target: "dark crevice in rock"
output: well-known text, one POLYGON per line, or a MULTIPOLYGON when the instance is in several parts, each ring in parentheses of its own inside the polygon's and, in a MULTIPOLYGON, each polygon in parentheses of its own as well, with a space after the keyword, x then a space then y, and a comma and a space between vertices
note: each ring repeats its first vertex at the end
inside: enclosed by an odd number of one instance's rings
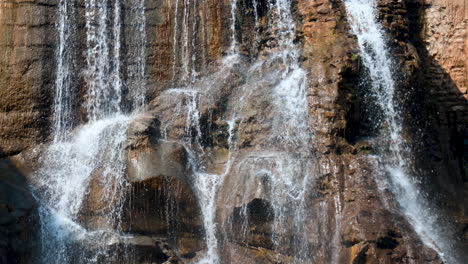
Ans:
POLYGON ((346 119, 346 128, 344 132, 344 137, 349 143, 353 145, 362 140, 368 139, 376 136, 378 129, 374 125, 373 119, 377 118, 379 109, 376 104, 374 99, 367 90, 369 90, 367 78, 367 73, 362 65, 358 55, 351 54, 351 62, 355 64, 354 70, 350 69, 342 73, 343 79, 340 91, 348 91, 348 99, 346 103, 349 109, 345 117, 346 119))
POLYGON ((249 247, 260 247, 268 249, 274 249, 274 244, 272 240, 272 224, 274 220, 274 211, 271 203, 267 200, 256 198, 244 206, 235 208, 228 220, 230 228, 227 235, 228 238, 231 242, 249 247))
POLYGON ((384 236, 386 237, 380 237, 376 240, 376 244, 377 248, 382 249, 395 249, 399 244, 399 242, 395 239, 389 236, 384 236))
POLYGON ((357 244, 361 243, 361 241, 355 240, 343 240, 342 243, 346 248, 350 248, 357 244))
POLYGON ((366 245, 365 247, 361 249, 354 259, 353 258, 352 264, 366 264, 367 258, 367 252, 369 249, 369 245, 366 245))

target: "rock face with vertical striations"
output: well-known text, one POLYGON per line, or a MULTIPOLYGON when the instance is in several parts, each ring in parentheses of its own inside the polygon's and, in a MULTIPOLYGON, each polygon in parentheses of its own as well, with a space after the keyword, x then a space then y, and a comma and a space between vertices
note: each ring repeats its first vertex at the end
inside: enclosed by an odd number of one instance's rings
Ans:
POLYGON ((0 41, 1 52, 0 69, 0 156, 13 155, 32 147, 46 139, 49 129, 48 122, 49 114, 51 110, 50 106, 53 101, 51 95, 54 83, 56 35, 55 29, 57 1, 8 1, 0 2, 0 33, 2 37, 0 41))
MULTIPOLYGON (((434 63, 437 63, 453 82, 459 93, 459 97, 463 97, 466 101, 468 85, 466 78, 468 71, 467 67, 468 55, 467 46, 468 24, 468 2, 461 0, 450 1, 436 0, 431 0, 424 3, 422 25, 423 29, 422 36, 425 46, 428 52, 434 59, 434 63)), ((462 116, 462 105, 453 104, 451 110, 459 111, 462 116)), ((434 71, 434 78, 441 79, 439 71, 437 75, 434 71)), ((456 95, 456 91, 447 91, 456 95)), ((439 80, 443 82, 447 80, 439 80)), ((455 98, 460 100, 463 98, 455 98)))
MULTIPOLYGON (((466 197, 468 176, 467 159, 466 155, 468 132, 467 124, 468 108, 468 85, 467 81, 468 71, 468 3, 464 1, 426 1, 422 8, 420 21, 422 46, 420 50, 423 73, 422 80, 427 90, 434 119, 433 125, 437 128, 437 139, 441 146, 440 151, 447 154, 439 154, 444 162, 448 163, 454 173, 449 176, 455 181, 455 189, 462 188, 463 184, 465 189, 464 197, 466 197)), ((457 199, 463 199, 462 195, 457 199)), ((466 212, 467 208, 462 209, 466 212)))
POLYGON ((2 194, 0 198, 0 263, 29 263, 34 262, 31 257, 36 249, 38 227, 39 223, 36 201, 31 194, 26 182, 24 173, 7 157, 35 147, 47 138, 49 129, 48 121, 52 99, 51 93, 53 89, 55 65, 54 55, 55 43, 55 21, 56 1, 8 1, 0 2, 0 152, 0 189, 2 194))
MULTIPOLYGON (((359 89, 367 79, 356 37, 352 35, 345 7, 342 0, 285 1, 239 0, 234 7, 229 0, 146 0, 145 84, 147 105, 142 113, 132 117, 122 148, 125 168, 125 185, 121 189, 121 212, 118 225, 113 222, 103 199, 110 183, 100 181, 101 170, 93 171, 80 211, 79 224, 88 229, 114 229, 125 235, 104 245, 85 246, 84 251, 102 247, 116 255, 111 263, 196 263, 215 248, 221 263, 344 263, 363 264, 386 263, 443 263, 436 251, 426 244, 402 212, 397 200, 381 180, 384 176, 379 167, 374 138, 379 137, 367 118, 369 103, 359 89), (289 33, 276 19, 284 19, 284 15, 274 15, 277 1, 290 3, 291 19, 295 26, 290 44, 298 48, 297 60, 305 79, 307 140, 295 145, 297 153, 291 150, 281 130, 297 121, 284 118, 278 108, 286 105, 287 93, 279 95, 280 103, 275 101, 275 88, 281 84, 280 76, 291 63, 273 55, 285 51, 280 39, 289 33), (283 193, 274 188, 274 183, 294 190, 296 184, 274 179, 273 172, 294 174, 298 167, 313 176, 306 186, 312 190, 305 194, 300 205, 278 204, 280 198, 294 202, 295 190, 283 193), (304 211, 300 222, 304 238, 297 234, 297 219, 293 215, 302 207, 304 211), (210 201, 202 190, 215 190, 216 194, 210 201), (197 179, 203 176, 212 181, 200 183, 197 179), (211 226, 215 229, 215 236, 208 238, 211 226), (279 147, 270 147, 280 141, 279 147)), ((415 166, 424 172, 422 182, 454 234, 457 250, 466 252, 468 247, 468 173, 466 152, 468 137, 468 35, 468 5, 466 0, 376 0, 378 22, 382 25, 400 74, 398 81, 405 126, 403 135, 413 149, 415 166)), ((25 179, 34 182, 34 176, 27 167, 37 169, 37 156, 45 155, 43 148, 51 139, 56 64, 58 1, 0 0, 0 191, 0 248, 0 263, 38 263, 36 259, 38 225, 37 206, 25 179)), ((122 2, 122 76, 130 84, 134 77, 128 72, 137 65, 133 39, 135 33, 133 1, 122 2)), ((86 47, 83 0, 74 3, 76 68, 85 69, 84 51, 86 47)), ((79 127, 87 119, 82 105, 88 86, 83 70, 76 70, 74 93, 80 98, 73 102, 73 126, 79 127)), ((123 88, 123 97, 131 93, 129 85, 123 88)))

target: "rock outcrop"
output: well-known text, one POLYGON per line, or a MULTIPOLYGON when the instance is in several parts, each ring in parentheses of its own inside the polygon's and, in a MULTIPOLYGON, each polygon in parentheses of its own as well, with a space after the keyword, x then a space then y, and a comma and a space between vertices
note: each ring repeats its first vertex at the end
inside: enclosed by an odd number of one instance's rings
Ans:
POLYGON ((194 192, 188 154, 182 144, 161 139, 161 125, 157 116, 146 114, 138 117, 129 124, 127 141, 125 143, 125 152, 126 174, 118 193, 109 199, 109 185, 116 183, 103 182, 99 171, 94 174, 89 184, 89 191, 82 206, 80 217, 80 222, 86 227, 92 229, 115 229, 130 237, 117 237, 114 242, 105 249, 110 252, 116 251, 113 263, 132 263, 136 261, 153 261, 161 263, 169 259, 190 259, 206 247, 203 242, 204 231, 197 198, 194 192), (134 254, 142 256, 136 258, 134 254))

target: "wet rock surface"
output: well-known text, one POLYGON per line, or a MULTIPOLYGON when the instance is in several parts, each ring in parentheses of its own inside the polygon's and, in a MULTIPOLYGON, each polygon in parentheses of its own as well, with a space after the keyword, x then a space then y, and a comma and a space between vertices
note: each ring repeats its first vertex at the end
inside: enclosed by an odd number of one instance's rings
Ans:
POLYGON ((125 234, 129 234, 129 239, 123 238, 105 250, 121 252, 115 258, 115 263, 144 263, 148 261, 156 263, 179 263, 178 257, 174 255, 176 251, 181 258, 190 259, 205 247, 203 240, 204 232, 198 203, 190 179, 191 171, 185 147, 179 143, 160 139, 160 124, 158 117, 147 114, 136 118, 130 124, 128 130, 128 138, 125 144, 127 169, 125 185, 122 189, 124 200, 116 201, 109 201, 105 193, 107 182, 101 182, 98 172, 89 183, 89 192, 82 207, 81 218, 83 225, 91 229, 113 228, 125 234), (152 237, 164 239, 166 249, 155 242, 152 237), (117 211, 119 215, 115 215, 115 203, 122 208, 117 211), (145 242, 152 241, 150 245, 141 245, 141 241, 145 242), (162 251, 174 252, 168 255, 162 251))
MULTIPOLYGON (((217 219, 222 263, 293 263, 290 247, 278 248, 273 242, 275 216, 265 177, 250 178, 253 172, 241 169, 253 158, 251 153, 267 143, 273 114, 268 95, 275 83, 256 79, 256 74, 246 74, 252 61, 275 51, 274 32, 268 32, 267 1, 260 1, 256 15, 251 1, 239 1, 236 16, 236 34, 242 59, 238 65, 228 71, 217 72, 230 44, 229 20, 231 9, 230 1, 196 1, 187 17, 181 0, 177 10, 174 0, 146 1, 148 27, 147 67, 148 111, 131 123, 126 144, 127 185, 124 189, 127 193, 119 230, 134 237, 116 241, 107 248, 118 255, 113 263, 192 263, 206 250, 201 210, 192 179, 193 171, 187 146, 197 145, 207 152, 202 158, 207 171, 221 174, 229 160, 228 129, 224 114, 232 110, 232 102, 240 100, 239 87, 249 91, 244 119, 236 124, 235 135, 239 150, 231 171, 219 191, 217 219), (192 86, 210 86, 210 95, 173 89, 184 85, 194 72, 211 78, 210 82, 200 77, 192 86), (200 114, 200 132, 186 126, 191 104, 195 104, 200 114), (184 30, 188 30, 189 51, 184 51, 184 30), (187 137, 198 138, 199 142, 186 142, 187 137), (187 76, 186 69, 196 69, 187 76), (259 21, 256 29, 254 14, 259 21)), ((315 252, 313 263, 441 263, 436 253, 424 245, 403 216, 390 192, 379 186, 379 172, 374 162, 372 144, 368 139, 373 133, 366 124, 358 91, 363 72, 356 41, 350 33, 342 1, 332 0, 292 1, 294 18, 297 24, 295 40, 301 48, 301 65, 307 74, 307 92, 315 162, 316 190, 306 199, 308 239, 307 246, 315 252)), ((408 115, 416 117, 426 114, 428 131, 418 154, 421 162, 437 163, 435 171, 428 179, 434 192, 439 193, 459 231, 461 244, 468 239, 466 209, 467 181, 464 151, 467 132, 466 49, 466 4, 462 1, 393 1, 379 1, 379 16, 401 64, 404 77, 401 86, 412 94, 423 94, 421 101, 408 115)), ((56 2, 7 1, 0 5, 0 35, 9 37, 2 38, 0 68, 0 157, 13 155, 44 141, 48 137, 50 105, 53 97, 54 45, 54 26, 56 2)), ((31 238, 29 234, 35 223, 35 204, 24 183, 8 162, 0 162, 0 187, 5 189, 5 197, 0 197, 0 254, 21 263, 28 258, 31 238)), ((102 192, 104 183, 95 178, 90 183, 90 190, 83 207, 82 220, 85 226, 95 228, 108 223, 102 192)), ((280 64, 272 62, 258 70, 257 76, 269 71, 278 73, 280 64)))

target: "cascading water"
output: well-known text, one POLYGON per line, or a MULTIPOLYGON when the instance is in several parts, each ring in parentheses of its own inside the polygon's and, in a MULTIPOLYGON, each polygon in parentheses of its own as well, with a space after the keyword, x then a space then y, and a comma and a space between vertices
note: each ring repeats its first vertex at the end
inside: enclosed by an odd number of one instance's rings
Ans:
MULTIPOLYGON (((128 99, 134 110, 141 110, 145 104, 146 86, 145 71, 146 73, 146 42, 147 44, 146 34, 145 0, 139 0, 135 1, 132 1, 132 5, 129 11, 130 17, 134 18, 131 23, 132 33, 128 38, 132 39, 130 46, 130 54, 132 54, 132 61, 128 62, 132 65, 127 65, 127 71, 128 79, 126 87, 130 94, 128 99)), ((120 25, 117 20, 114 24, 120 25)), ((116 1, 117 4, 120 1, 116 1)))
POLYGON ((261 65, 275 65, 280 61, 278 69, 271 72, 267 71, 260 74, 260 78, 267 80, 273 75, 273 86, 270 100, 274 116, 271 122, 272 126, 265 142, 261 147, 261 151, 252 153, 241 162, 242 166, 249 174, 268 179, 269 183, 265 191, 269 193, 274 217, 272 236, 272 240, 275 247, 280 248, 289 244, 296 263, 309 263, 311 255, 308 248, 305 205, 307 193, 311 191, 310 185, 313 169, 313 159, 310 146, 312 137, 309 127, 309 118, 306 91, 306 75, 299 65, 299 51, 293 42, 295 27, 291 12, 291 1, 283 0, 269 3, 270 14, 269 18, 270 32, 275 37, 276 45, 275 52, 255 63, 251 71, 256 72, 255 68, 261 65), (289 236, 293 237, 292 241, 284 239, 289 236))
POLYGON ((236 36, 236 31, 235 26, 236 28, 236 22, 237 2, 236 0, 232 0, 231 3, 231 29, 230 27, 231 33, 231 43, 229 49, 229 54, 232 55, 237 55, 238 53, 237 47, 238 48, 236 36))
POLYGON ((361 51, 362 61, 367 69, 370 81, 370 94, 382 113, 380 120, 376 120, 381 126, 380 136, 384 139, 384 148, 380 154, 380 161, 388 176, 388 184, 396 198, 403 212, 425 244, 435 250, 446 263, 461 263, 450 236, 450 232, 441 228, 443 224, 438 222, 437 213, 418 186, 418 180, 411 168, 410 161, 412 156, 408 146, 403 136, 403 128, 401 116, 396 96, 397 82, 395 78, 396 74, 395 69, 396 65, 389 53, 389 49, 386 43, 383 30, 376 18, 376 0, 344 0, 352 30, 356 36, 361 51))
MULTIPOLYGON (((88 67, 86 71, 87 83, 87 112, 91 120, 97 120, 116 112, 120 112, 121 108, 121 85, 119 73, 119 69, 112 70, 112 67, 116 68, 119 64, 112 65, 110 58, 116 63, 121 59, 117 57, 119 53, 112 54, 109 45, 109 27, 108 20, 110 16, 108 8, 107 1, 93 0, 85 0, 86 38, 86 43, 87 47, 86 54, 86 63, 88 67)), ((120 24, 113 24, 114 32, 120 32, 120 24)), ((114 39, 114 45, 120 46, 118 39, 114 39)))
POLYGON ((239 57, 238 42, 236 38, 236 28, 237 18, 236 20, 237 13, 236 15, 237 9, 237 0, 231 0, 231 7, 230 12, 231 18, 230 33, 230 37, 231 39, 229 48, 227 52, 227 56, 223 59, 223 64, 227 67, 233 67, 234 64, 238 62, 239 57))
POLYGON ((57 26, 59 35, 59 45, 56 56, 57 58, 57 74, 55 86, 54 111, 55 118, 54 123, 54 141, 62 140, 66 133, 72 126, 72 101, 71 88, 70 88, 73 69, 72 47, 68 47, 65 43, 72 43, 71 38, 74 31, 72 19, 74 9, 70 7, 68 1, 64 0, 61 0, 59 4, 59 21, 57 26))
MULTIPOLYGON (((182 1, 176 0, 175 5, 174 16, 173 57, 172 80, 174 84, 182 83, 187 85, 186 87, 174 88, 165 91, 165 94, 174 95, 181 99, 176 106, 176 110, 171 119, 164 124, 163 134, 166 141, 168 138, 168 130, 171 123, 180 115, 184 115, 186 120, 185 129, 185 135, 182 142, 189 154, 190 163, 193 171, 194 183, 198 200, 201 210, 205 232, 205 238, 207 246, 207 250, 204 256, 197 262, 201 264, 215 264, 221 262, 218 253, 218 242, 216 234, 217 230, 215 221, 216 215, 216 196, 219 187, 230 168, 229 160, 223 174, 212 174, 204 171, 201 158, 204 154, 203 147, 200 142, 202 134, 200 126, 201 115, 199 109, 200 98, 209 92, 210 87, 197 87, 193 85, 197 80, 197 73, 195 69, 196 57, 195 53, 196 49, 195 45, 197 30, 197 11, 198 5, 197 1, 182 1), (176 81, 177 73, 176 65, 178 57, 175 52, 181 50, 182 68, 179 77, 180 81, 176 81), (183 27, 180 34, 181 42, 182 46, 178 49, 178 26, 179 24, 183 27), (179 7, 183 5, 182 19, 181 23, 179 23, 178 15, 179 7)), ((230 47, 229 56, 233 58, 237 57, 237 53, 234 27, 236 14, 232 13, 232 38, 230 47)), ((232 131, 234 126, 234 122, 229 122, 230 128, 229 146, 232 146, 232 131)), ((233 12, 235 12, 236 0, 231 2, 233 12)), ((225 64, 220 71, 224 71, 224 67, 232 67, 232 63, 225 64)))
POLYGON ((54 141, 48 148, 42 161, 42 168, 37 171, 34 186, 39 194, 41 220, 42 252, 40 258, 41 263, 101 263, 103 258, 109 261, 112 257, 104 246, 122 235, 118 231, 127 182, 125 178, 124 146, 128 124, 132 117, 124 115, 124 85, 131 89, 128 100, 134 112, 142 109, 144 102, 146 28, 145 24, 144 1, 140 1, 133 7, 136 32, 133 45, 135 66, 129 70, 130 82, 126 86, 121 77, 121 15, 122 5, 120 1, 116 0, 111 4, 104 0, 85 0, 85 9, 86 50, 85 54, 86 68, 85 72, 87 93, 85 97, 88 123, 73 129, 71 112, 78 110, 72 108, 76 88, 70 79, 73 69, 69 66, 74 59, 67 50, 67 46, 72 44, 71 21, 79 13, 74 11, 75 2, 63 0, 59 6, 59 46, 57 54, 57 69, 54 120, 54 141), (91 181, 101 188, 99 192, 102 212, 106 212, 106 216, 100 220, 99 227, 91 228, 81 226, 83 206, 88 195, 91 181))
MULTIPOLYGON (((313 263, 322 253, 312 234, 314 212, 329 209, 325 203, 319 202, 319 209, 311 208, 315 168, 307 93, 307 76, 300 64, 300 49, 295 45, 296 29, 291 8, 293 0, 244 1, 234 0, 220 8, 207 7, 201 0, 161 1, 173 10, 173 30, 165 24, 172 13, 156 22, 146 24, 145 1, 95 0, 59 0, 58 26, 57 70, 54 106, 54 137, 42 160, 42 166, 36 173, 33 184, 40 203, 42 246, 40 263, 99 263, 117 261, 113 255, 130 235, 121 233, 123 213, 131 188, 126 178, 125 146, 129 123, 146 104, 146 56, 154 60, 154 53, 146 54, 146 27, 172 33, 172 73, 155 77, 168 78, 173 87, 152 90, 161 101, 176 101, 173 107, 169 107, 160 115, 151 108, 147 116, 161 126, 161 137, 148 140, 172 141, 185 148, 180 155, 188 158, 191 174, 175 179, 189 185, 199 203, 206 246, 206 251, 195 251, 192 261, 202 264, 219 264, 238 245, 257 246, 250 243, 255 232, 262 232, 262 247, 288 259, 288 263, 313 263), (84 62, 77 63, 81 56, 72 52, 79 38, 84 35, 84 62), (253 29, 253 47, 246 47, 251 35, 239 31, 239 27, 253 29), (221 16, 228 14, 230 24, 221 34, 223 25, 221 16), (264 210, 261 221, 252 216, 259 207, 264 210), (242 17, 240 6, 245 6, 252 18, 242 17), (203 28, 212 22, 205 15, 216 17, 213 28, 203 28), (83 77, 84 87, 79 87, 76 80, 79 74, 83 77), (76 109, 78 100, 84 102, 83 109, 76 109), (221 48, 225 55, 220 61, 217 55, 221 48), (210 134, 212 124, 218 134, 210 134), (213 42, 207 39, 214 36, 220 39, 213 42), (83 65, 85 69, 79 72, 78 65, 83 65), (86 120, 85 124, 77 124, 80 119, 86 120), (239 217, 240 227, 233 219, 239 217), (90 209, 94 201, 98 208, 90 209), (84 24, 84 32, 77 29, 84 24), (234 237, 238 231, 241 240, 234 237), (212 52, 216 60, 208 56, 212 52), (199 10, 201 6, 210 10, 199 10)), ((392 62, 381 28, 375 18, 374 0, 345 0, 352 28, 358 39, 371 82, 372 96, 383 113, 381 137, 388 139, 380 161, 388 176, 388 183, 406 215, 423 241, 449 263, 459 263, 447 234, 437 228, 435 213, 413 179, 409 162, 405 161, 411 154, 402 138, 403 129, 395 97, 396 82, 392 62)), ((168 230, 175 221, 176 212, 163 213, 168 230)), ((177 231, 169 230, 172 242, 180 243, 177 231)), ((336 216, 341 212, 340 197, 335 196, 336 216)), ((338 245, 341 241, 338 220, 334 241, 338 245)), ((166 9, 147 8, 158 15, 166 9)), ((177 205, 167 203, 165 211, 173 210, 177 205)), ((199 226, 196 222, 196 235, 198 240, 199 226)))
MULTIPOLYGON (((216 93, 213 82, 219 82, 217 75, 222 80, 229 71, 238 67, 241 60, 236 32, 237 1, 233 0, 231 4, 231 24, 230 31, 231 41, 218 73, 205 78, 195 79, 196 75, 190 66, 190 59, 194 57, 195 50, 193 46, 196 31, 191 14, 199 14, 195 9, 199 7, 190 1, 175 1, 174 25, 182 25, 182 30, 174 29, 174 43, 173 50, 180 50, 182 59, 179 79, 188 86, 165 90, 163 98, 179 97, 171 118, 162 122, 163 134, 167 140, 178 140, 170 137, 173 123, 180 118, 186 119, 184 137, 177 139, 184 145, 189 155, 194 178, 193 182, 202 213, 207 250, 198 263, 220 263, 218 239, 219 226, 216 222, 218 193, 226 178, 235 177, 231 170, 236 163, 247 165, 252 174, 270 170, 271 185, 269 190, 276 217, 272 239, 278 248, 284 243, 292 244, 298 261, 307 255, 304 224, 305 220, 304 204, 310 177, 311 155, 309 148, 310 134, 308 123, 309 118, 306 95, 306 73, 299 67, 299 51, 293 42, 295 28, 291 13, 291 2, 287 0, 271 2, 269 7, 272 11, 269 21, 271 32, 275 37, 278 49, 264 58, 259 58, 247 72, 252 82, 236 91, 241 99, 232 104, 224 115, 228 128, 228 155, 226 163, 220 173, 208 172, 204 162, 205 155, 202 138, 200 102, 210 101, 208 96, 216 93), (259 151, 252 152, 247 161, 237 160, 238 150, 234 134, 238 126, 245 118, 245 104, 252 99, 252 90, 257 86, 255 80, 262 81, 264 78, 273 91, 268 97, 269 104, 273 107, 275 114, 269 134, 263 144, 258 146, 259 151), (291 228, 294 233, 294 241, 285 241, 291 228), (177 13, 183 6, 181 20, 179 24, 177 13), (177 48, 178 30, 180 33, 181 48, 177 48), (263 70, 271 65, 273 70, 263 70)), ((174 78, 178 72, 174 60, 172 83, 181 84, 174 78)), ((258 4, 254 2, 255 11, 258 4)), ((178 59, 174 53, 173 60, 178 59)))
MULTIPOLYGON (((163 123, 165 138, 169 139, 171 123, 180 116, 186 119, 185 136, 182 142, 190 154, 196 192, 202 212, 207 250, 204 256, 198 263, 220 263, 217 235, 220 231, 216 222, 216 203, 218 191, 228 177, 238 177, 231 172, 235 163, 241 164, 252 174, 268 172, 271 183, 268 191, 275 215, 272 238, 276 247, 282 247, 284 243, 291 244, 298 263, 307 262, 308 251, 305 238, 307 234, 304 224, 305 220, 305 198, 308 190, 311 168, 310 138, 308 107, 306 96, 306 73, 299 67, 299 51, 293 42, 295 28, 291 13, 291 1, 284 0, 269 3, 269 7, 272 12, 269 21, 271 34, 275 37, 277 49, 265 58, 259 58, 247 72, 253 82, 240 88, 238 101, 234 102, 225 116, 228 120, 229 144, 227 161, 220 174, 207 172, 203 160, 205 154, 200 143, 202 134, 200 118, 199 102, 210 99, 205 96, 213 93, 210 78, 215 79, 216 77, 208 77, 199 81, 200 85, 192 78, 190 82, 189 77, 195 74, 189 70, 189 59, 193 57, 194 48, 190 46, 193 42, 195 26, 191 31, 190 14, 198 13, 190 8, 189 1, 185 1, 181 24, 178 21, 177 8, 183 4, 176 1, 175 20, 174 24, 184 26, 181 31, 182 74, 181 79, 189 82, 187 87, 166 90, 164 94, 180 97, 172 118, 163 123), (269 134, 263 144, 258 146, 259 150, 250 154, 246 160, 237 161, 238 149, 234 134, 236 129, 244 119, 246 102, 252 100, 252 90, 257 86, 255 80, 261 80, 266 79, 273 92, 267 97, 275 112, 269 134), (294 241, 285 240, 291 230, 294 234, 294 241), (263 70, 271 65, 273 70, 263 70)), ((236 23, 237 1, 233 0, 231 4, 231 41, 219 73, 227 72, 240 64, 239 44, 236 38, 236 23)), ((177 29, 175 29, 173 38, 177 40, 177 29)), ((256 1, 253 9, 258 10, 256 1)), ((254 26, 258 27, 258 17, 254 26)), ((177 71, 173 67, 173 77, 177 71)), ((175 51, 177 43, 173 43, 175 51)))
MULTIPOLYGON (((219 187, 222 183, 225 177, 231 168, 231 152, 234 151, 233 140, 233 131, 235 123, 230 120, 228 129, 229 135, 228 141, 229 149, 229 155, 227 164, 225 166, 224 171, 221 175, 205 173, 199 170, 196 170, 195 175, 195 185, 197 186, 199 202, 201 207, 203 218, 207 247, 208 249, 205 256, 197 263, 202 264, 215 264, 221 262, 218 253, 217 227, 216 222, 216 197, 219 187)), ((192 164, 196 166, 198 164, 192 164)))
POLYGON ((179 21, 178 17, 179 11, 179 5, 180 0, 175 0, 174 13, 174 18, 173 35, 173 39, 172 58, 172 64, 173 62, 172 69, 172 82, 174 82, 176 77, 176 73, 177 53, 177 42, 179 34, 178 35, 179 25, 179 21))
MULTIPOLYGON (((47 157, 43 160, 44 166, 37 174, 40 180, 38 190, 42 190, 40 198, 43 205, 41 219, 42 223, 42 243, 44 247, 43 263, 67 263, 73 255, 73 244, 81 240, 86 242, 94 234, 78 224, 83 202, 86 196, 90 182, 94 177, 98 176, 100 182, 105 183, 102 198, 112 202, 118 211, 118 205, 123 203, 118 193, 122 188, 125 181, 122 177, 124 169, 122 142, 126 139, 126 130, 129 119, 121 114, 113 117, 95 121, 77 129, 72 134, 69 140, 56 142, 50 146, 47 152, 47 157), (98 167, 101 171, 97 172, 98 167)), ((115 215, 110 215, 105 225, 110 228, 118 224, 118 212, 112 209, 110 212, 114 211, 115 215)), ((80 260, 84 263, 93 263, 94 256, 80 260)))
MULTIPOLYGON (((191 4, 190 6, 191 0, 186 0, 188 1, 183 1, 184 5, 183 14, 183 19, 182 23, 183 27, 183 34, 182 32, 183 40, 183 44, 181 53, 182 55, 182 63, 183 67, 182 80, 185 81, 189 80, 192 76, 190 71, 191 53, 191 48, 190 41, 191 37, 190 34, 191 30, 190 26, 190 22, 191 14, 190 16, 191 4)), ((194 33, 192 31, 192 38, 194 33)), ((176 18, 177 20, 177 15, 176 18)))
MULTIPOLYGON (((222 121, 227 124, 228 144, 226 162, 218 172, 209 171, 205 163, 206 154, 203 144, 202 114, 200 102, 209 100, 217 77, 245 64, 239 52, 241 42, 236 39, 237 0, 231 1, 231 42, 218 73, 206 78, 199 76, 195 69, 197 32, 198 1, 176 0, 174 14, 173 83, 184 86, 164 90, 163 94, 180 99, 170 119, 162 123, 164 139, 170 140, 171 123, 180 116, 185 118, 184 136, 178 139, 187 150, 193 173, 193 183, 202 214, 207 249, 197 262, 209 264, 221 263, 219 234, 223 232, 217 222, 217 202, 219 190, 226 179, 239 180, 233 169, 248 175, 247 182, 260 178, 266 181, 259 196, 269 201, 274 219, 271 225, 271 242, 276 249, 288 248, 296 263, 309 263, 311 255, 308 239, 307 216, 305 209, 306 198, 311 190, 313 159, 310 147, 311 136, 306 89, 306 74, 299 64, 300 53, 294 42, 295 26, 291 11, 291 0, 269 1, 268 31, 274 41, 267 45, 267 52, 247 67, 246 83, 234 91, 240 99, 230 103, 222 121), (256 118, 265 119, 271 124, 266 130, 264 138, 251 149, 241 151, 236 138, 237 129, 249 119, 248 105, 256 103, 258 93, 262 93, 269 112, 256 112, 256 118), (175 68, 180 59, 181 70, 175 68), (176 29, 179 24, 183 30, 176 29), (178 50, 182 56, 175 55, 178 50)), ((95 263, 111 257, 103 245, 121 237, 118 229, 126 187, 124 153, 123 147, 129 120, 133 118, 124 115, 126 101, 134 110, 144 106, 146 24, 144 17, 144 1, 139 1, 128 10, 134 20, 130 23, 132 44, 126 46, 131 58, 125 68, 121 61, 123 55, 121 41, 122 23, 120 15, 124 6, 120 1, 85 0, 86 54, 86 106, 88 123, 76 128, 57 129, 69 136, 57 139, 49 148, 43 162, 44 166, 37 172, 38 178, 37 188, 40 192, 44 251, 42 263, 95 263), (83 208, 91 184, 100 186, 101 201, 106 215, 95 228, 81 226, 83 208), (121 76, 126 70, 128 79, 124 80, 121 76)), ((72 86, 67 80, 70 68, 65 67, 70 60, 62 50, 58 53, 58 70, 55 119, 67 121, 65 110, 60 104, 70 99, 72 86)), ((69 2, 63 1, 60 17, 60 46, 65 47, 69 42, 63 21, 70 19, 69 2)), ((254 0, 255 34, 259 34, 258 2, 254 0)), ((250 225, 246 216, 243 227, 244 233, 248 234, 250 225)), ((251 202, 246 192, 242 205, 251 202)), ((245 216, 249 209, 243 207, 245 216)))

